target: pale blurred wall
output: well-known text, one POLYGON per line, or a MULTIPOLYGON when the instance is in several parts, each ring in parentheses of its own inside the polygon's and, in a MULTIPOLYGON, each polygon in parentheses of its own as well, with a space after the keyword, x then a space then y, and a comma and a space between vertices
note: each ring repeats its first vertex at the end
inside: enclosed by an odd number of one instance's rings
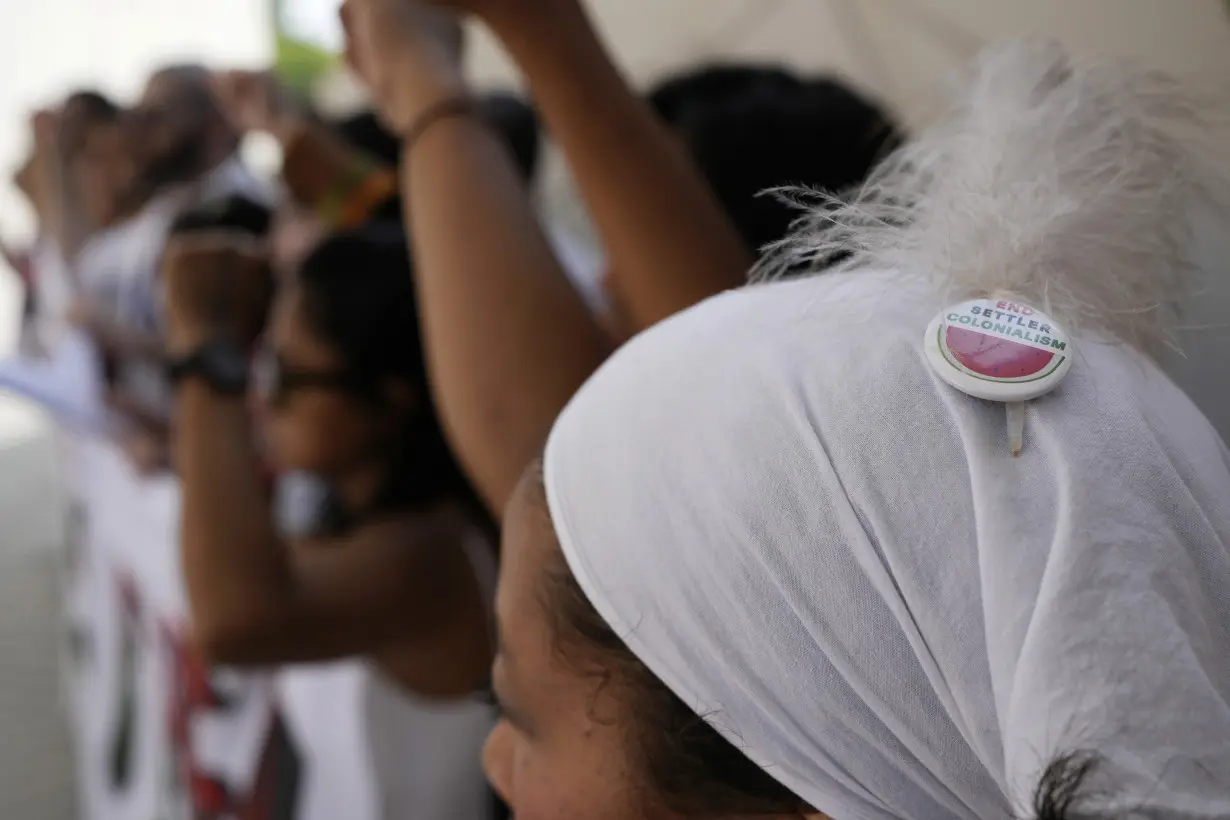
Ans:
MULTIPOLYGON (((0 396, 0 736, 21 740, 0 747, 0 818, 66 820, 81 816, 75 805, 70 751, 59 696, 60 601, 57 580, 64 528, 52 437, 43 415, 26 406, 0 396)), ((7 68, 0 82, 0 234, 19 241, 28 237, 33 224, 21 200, 8 184, 10 172, 27 149, 26 122, 31 109, 78 87, 96 87, 121 96, 136 94, 150 68, 170 60, 200 59, 223 62, 259 63, 267 59, 271 48, 268 22, 259 0, 0 0, 0 50, 7 68)), ((0 262, 0 356, 7 355, 15 338, 18 289, 0 262)))

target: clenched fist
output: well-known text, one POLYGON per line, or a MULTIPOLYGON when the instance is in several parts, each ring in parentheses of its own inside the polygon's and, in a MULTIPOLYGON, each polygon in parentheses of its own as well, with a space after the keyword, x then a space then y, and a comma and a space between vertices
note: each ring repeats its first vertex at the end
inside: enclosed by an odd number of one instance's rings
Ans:
POLYGON ((347 37, 347 60, 369 89, 375 106, 386 125, 396 134, 405 135, 424 111, 444 100, 465 95, 467 91, 461 72, 462 36, 460 24, 455 15, 413 0, 346 0, 340 12, 347 37))
POLYGON ((265 247, 248 236, 222 232, 187 236, 170 241, 164 255, 163 272, 168 329, 167 338, 168 351, 174 355, 186 354, 208 341, 225 340, 241 346, 252 344, 263 329, 273 294, 274 284, 265 247))

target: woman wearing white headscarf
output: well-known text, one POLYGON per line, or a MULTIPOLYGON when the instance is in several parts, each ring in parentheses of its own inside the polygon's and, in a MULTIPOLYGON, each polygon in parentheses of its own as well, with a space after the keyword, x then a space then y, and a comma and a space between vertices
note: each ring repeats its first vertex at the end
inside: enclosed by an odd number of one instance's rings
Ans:
MULTIPOLYGON (((699 807, 736 806, 743 795, 757 811, 815 810, 836 818, 987 818, 1037 815, 1230 817, 1230 455, 1207 421, 1143 353, 1165 338, 1169 305, 1184 285, 1184 216, 1207 180, 1193 150, 1197 115, 1164 79, 1076 61, 1048 44, 1024 44, 985 56, 971 90, 951 117, 887 167, 860 204, 819 218, 844 227, 787 246, 788 260, 852 249, 856 257, 828 277, 756 288, 712 301, 635 339, 583 388, 552 430, 542 469, 551 530, 532 520, 543 493, 530 482, 508 513, 502 607, 506 640, 496 680, 532 729, 502 728, 493 742, 537 767, 548 736, 564 721, 585 732, 583 714, 542 710, 542 681, 560 679, 525 636, 537 625, 573 641, 573 654, 606 665, 594 634, 616 637, 657 680, 629 693, 618 676, 606 688, 625 705, 609 707, 634 746, 664 742, 636 697, 663 700, 663 686, 705 724, 676 717, 675 757, 652 770, 670 781, 686 776, 679 798, 705 797, 704 778, 724 772, 712 729, 799 800, 781 799, 758 783, 699 807), (1039 305, 1074 329, 1077 352, 1064 384, 1028 406, 1024 451, 1011 456, 1002 406, 960 394, 928 366, 922 341, 930 318, 947 304, 999 292, 1039 305), (533 590, 554 573, 545 613, 534 613, 533 590), (601 621, 578 602, 568 571, 601 621)), ((530 776, 496 763, 515 804, 530 776)))
MULTIPOLYGON (((841 820, 1103 817, 1230 817, 1230 453, 1206 419, 1148 358, 1165 341, 1185 279, 1185 211, 1212 178, 1197 160, 1198 115, 1163 78, 1073 60, 1053 46, 1028 44, 989 54, 953 115, 892 161, 857 204, 816 217, 837 227, 781 249, 783 267, 852 252, 830 275, 753 288, 714 299, 643 334, 619 352, 583 387, 553 427, 541 468, 522 481, 507 510, 498 605, 502 637, 493 683, 506 715, 486 747, 487 772, 519 818, 835 817, 841 820), (999 405, 960 392, 932 366, 923 337, 936 313, 976 297, 1029 305, 1068 327, 1064 382, 1023 409, 1023 449, 999 405)), ((407 151, 416 168, 490 158, 475 125, 457 118, 407 151)), ((371 46, 371 22, 408 5, 387 0, 350 0, 352 49, 371 46)), ((412 99, 430 84, 431 61, 418 61, 419 74, 383 100, 412 99)), ((532 18, 534 4, 489 0, 487 21, 510 26, 509 6, 532 18)), ((437 269, 422 276, 467 275, 419 235, 437 269)), ((483 194, 487 212, 516 216, 511 201, 483 194)), ((536 18, 541 37, 577 32, 536 18)), ((455 437, 468 439, 472 422, 452 420, 455 437)), ((505 500, 487 477, 488 497, 505 500)))

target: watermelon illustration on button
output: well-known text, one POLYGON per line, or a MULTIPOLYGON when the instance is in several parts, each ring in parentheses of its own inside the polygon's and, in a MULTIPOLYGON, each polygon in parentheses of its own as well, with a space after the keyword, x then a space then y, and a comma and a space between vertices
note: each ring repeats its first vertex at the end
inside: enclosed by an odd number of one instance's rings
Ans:
POLYGON ((973 397, 1006 403, 1010 449, 1016 457, 1022 451, 1025 402, 1035 399, 1055 389, 1069 371, 1074 353, 1071 337, 1058 323, 1032 305, 1007 297, 966 301, 946 309, 929 324, 924 341, 928 361, 939 376, 951 386, 973 397))

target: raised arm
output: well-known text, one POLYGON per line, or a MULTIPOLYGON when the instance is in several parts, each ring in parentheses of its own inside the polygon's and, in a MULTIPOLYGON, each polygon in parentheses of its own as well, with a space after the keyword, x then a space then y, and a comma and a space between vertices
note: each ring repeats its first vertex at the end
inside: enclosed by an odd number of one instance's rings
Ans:
POLYGON ((739 236, 689 158, 613 64, 578 0, 459 0, 478 14, 501 40, 527 80, 547 129, 560 146, 604 243, 634 330, 645 328, 716 293, 744 284, 751 261, 739 236))
MULTIPOLYGON (((469 533, 446 513, 426 513, 416 522, 394 521, 362 527, 339 544, 293 543, 280 538, 254 443, 254 432, 243 392, 222 389, 203 372, 184 377, 178 384, 174 460, 182 486, 181 549, 194 638, 205 656, 216 662, 244 666, 329 660, 361 654, 391 660, 390 671, 401 683, 426 696, 455 696, 470 693, 482 679, 489 657, 482 600, 459 540, 469 533)), ((180 240, 168 251, 166 266, 170 355, 176 361, 210 343, 225 342, 237 353, 254 334, 263 315, 260 277, 268 275, 239 249, 206 236, 180 240)))
POLYGON ((282 180, 295 200, 314 209, 325 228, 331 231, 351 228, 363 222, 378 207, 397 193, 396 170, 348 144, 327 125, 313 116, 286 91, 271 72, 234 70, 214 74, 212 85, 217 102, 236 130, 242 133, 257 131, 268 134, 278 141, 283 151, 282 180))
POLYGON ((441 415, 458 454, 493 513, 499 515, 525 467, 534 459, 559 411, 607 355, 610 344, 559 265, 531 207, 527 193, 503 144, 474 114, 456 106, 450 115, 435 117, 441 103, 466 99, 468 93, 459 75, 455 22, 399 0, 350 0, 344 8, 352 59, 367 81, 389 126, 402 136, 414 132, 402 161, 403 195, 412 236, 425 344, 441 415))

